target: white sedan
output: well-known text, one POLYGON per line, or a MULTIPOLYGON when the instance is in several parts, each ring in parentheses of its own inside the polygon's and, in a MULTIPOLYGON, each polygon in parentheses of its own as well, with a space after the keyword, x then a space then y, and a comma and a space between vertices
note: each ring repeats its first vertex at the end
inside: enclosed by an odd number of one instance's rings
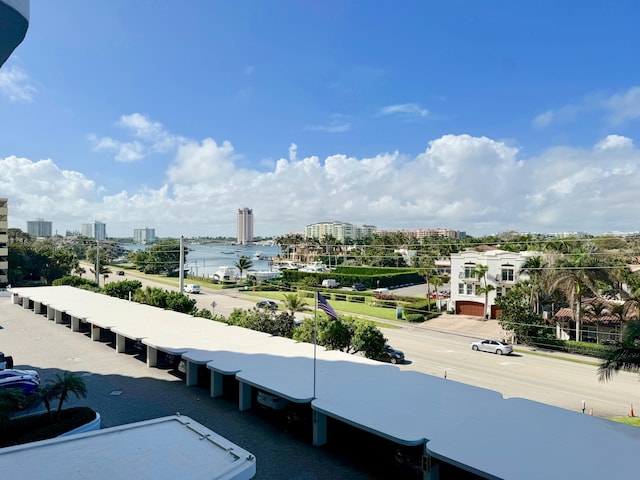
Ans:
POLYGON ((478 341, 471 343, 471 348, 475 351, 483 351, 493 353, 500 355, 505 354, 511 354, 513 351, 513 347, 509 344, 503 341, 486 339, 484 340, 478 341))

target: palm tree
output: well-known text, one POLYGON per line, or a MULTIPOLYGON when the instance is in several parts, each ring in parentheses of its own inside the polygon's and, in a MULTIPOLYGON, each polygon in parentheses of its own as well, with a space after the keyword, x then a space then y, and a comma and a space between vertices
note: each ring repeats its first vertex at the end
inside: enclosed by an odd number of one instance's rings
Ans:
POLYGON ((621 370, 628 370, 632 372, 640 372, 640 321, 636 320, 627 324, 625 328, 622 340, 616 348, 606 351, 605 356, 598 369, 598 372, 600 381, 607 381, 611 379, 614 374, 621 370))
POLYGON ((540 314, 540 298, 545 276, 544 271, 545 273, 546 261, 540 256, 536 256, 532 257, 529 257, 521 268, 520 273, 528 275, 531 288, 530 297, 531 297, 530 301, 532 305, 534 313, 540 314))
POLYGON ((603 270, 599 268, 590 257, 579 256, 571 260, 563 260, 557 263, 550 286, 550 291, 558 290, 564 294, 574 312, 574 316, 576 324, 576 341, 581 341, 582 337, 581 326, 581 306, 586 294, 598 295, 599 290, 597 286, 597 280, 604 278, 605 274, 603 270))
POLYGON ((242 277, 243 271, 250 269, 253 265, 252 261, 246 256, 243 255, 239 257, 239 258, 234 264, 235 267, 239 270, 240 274, 240 280, 242 280, 242 277))
POLYGON ((295 293, 285 294, 284 297, 283 303, 285 307, 292 315, 298 312, 306 311, 308 305, 305 301, 300 295, 295 293))
POLYGON ((70 394, 74 394, 78 398, 86 398, 87 390, 85 383, 79 376, 74 373, 67 371, 65 371, 63 375, 57 374, 55 375, 56 379, 53 383, 52 390, 57 393, 56 397, 58 398, 57 419, 60 420, 61 416, 62 406, 70 394))
POLYGON ((484 284, 480 287, 476 289, 477 293, 484 294, 485 298, 484 307, 484 318, 489 318, 488 305, 488 299, 489 293, 495 289, 494 285, 489 285, 487 275, 488 269, 488 265, 479 264, 475 266, 474 270, 475 276, 484 284))

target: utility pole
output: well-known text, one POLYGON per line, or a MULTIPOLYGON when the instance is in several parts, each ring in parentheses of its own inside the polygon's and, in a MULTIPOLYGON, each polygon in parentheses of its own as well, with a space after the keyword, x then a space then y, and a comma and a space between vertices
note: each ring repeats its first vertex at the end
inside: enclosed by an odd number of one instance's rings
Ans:
POLYGON ((179 289, 180 293, 183 293, 184 285, 184 238, 182 235, 180 238, 180 244, 179 249, 180 247, 179 258, 179 289))
POLYGON ((96 239, 96 264, 95 268, 96 282, 99 286, 100 269, 99 256, 99 239, 96 239))

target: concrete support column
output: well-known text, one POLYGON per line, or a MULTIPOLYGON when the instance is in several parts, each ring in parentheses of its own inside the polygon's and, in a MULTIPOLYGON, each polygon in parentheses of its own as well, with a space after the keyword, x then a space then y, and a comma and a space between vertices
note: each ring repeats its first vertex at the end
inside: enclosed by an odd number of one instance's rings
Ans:
POLYGON ((147 346, 147 367, 157 367, 158 361, 158 353, 157 349, 150 346, 147 346))
POLYGON ((211 370, 210 394, 211 398, 219 397, 223 395, 223 374, 217 371, 211 370))
POLYGON ((30 305, 30 301, 28 297, 23 297, 22 300, 22 307, 25 309, 29 309, 30 305))
POLYGON ((185 360, 186 366, 186 385, 189 386, 197 385, 198 377, 198 364, 187 360, 185 360))
POLYGON ((63 322, 63 312, 59 310, 55 310, 54 317, 56 325, 57 324, 62 324, 63 322))
POLYGON ((327 417, 326 415, 315 410, 313 410, 313 446, 321 446, 327 444, 327 417))
POLYGON ((76 317, 72 316, 71 317, 71 330, 72 332, 76 332, 80 331, 80 319, 76 317))
POLYGON ((12 293, 11 299, 11 303, 14 304, 19 304, 20 302, 20 298, 18 294, 16 293, 12 293))
POLYGON ((119 353, 125 353, 126 349, 126 337, 122 335, 118 334, 116 334, 116 352, 119 353))
POLYGON ((252 404, 252 396, 251 398, 252 389, 251 385, 247 384, 243 382, 239 382, 239 411, 245 411, 250 409, 252 404))
POLYGON ((41 314, 41 303, 39 302, 34 301, 33 304, 33 309, 35 314, 41 314))
POLYGON ((47 319, 49 320, 53 320, 55 317, 55 309, 50 306, 47 306, 47 319))
POLYGON ((94 341, 99 341, 101 337, 101 329, 100 327, 93 324, 91 326, 91 339, 94 341))

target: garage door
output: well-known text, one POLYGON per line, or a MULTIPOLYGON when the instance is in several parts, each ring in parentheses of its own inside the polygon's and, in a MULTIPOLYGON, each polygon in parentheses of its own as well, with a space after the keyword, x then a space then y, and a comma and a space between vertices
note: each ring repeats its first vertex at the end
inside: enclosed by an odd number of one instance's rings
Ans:
POLYGON ((456 304, 456 313, 461 315, 465 315, 483 317, 484 315, 484 304, 476 302, 466 301, 457 301, 456 304))

